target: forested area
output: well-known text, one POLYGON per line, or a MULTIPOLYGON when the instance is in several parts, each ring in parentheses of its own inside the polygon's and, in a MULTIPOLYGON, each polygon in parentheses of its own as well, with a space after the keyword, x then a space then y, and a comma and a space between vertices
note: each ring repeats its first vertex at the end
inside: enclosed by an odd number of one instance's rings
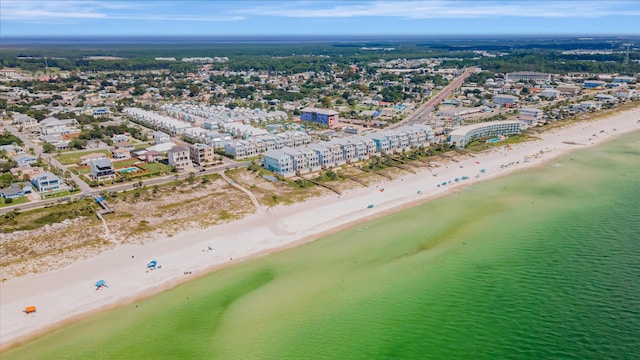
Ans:
POLYGON ((613 72, 629 74, 640 72, 640 51, 630 51, 628 65, 625 65, 626 48, 622 40, 605 38, 589 40, 567 39, 544 40, 506 39, 488 40, 477 39, 473 40, 387 41, 374 43, 365 41, 302 43, 196 43, 197 39, 189 43, 139 44, 97 44, 90 46, 91 50, 81 50, 69 44, 6 46, 0 50, 0 67, 17 68, 32 72, 45 70, 45 56, 49 67, 66 71, 130 71, 167 70, 171 72, 191 72, 199 65, 180 61, 183 57, 229 57, 229 62, 216 62, 211 65, 213 69, 235 71, 258 70, 289 74, 309 71, 324 72, 335 70, 334 66, 343 67, 355 64, 362 66, 381 59, 445 58, 443 66, 450 67, 478 66, 497 72, 525 71, 562 72, 574 71, 600 73, 613 72), (562 51, 576 49, 605 49, 618 51, 611 54, 593 54, 563 55, 562 51), (86 60, 91 56, 110 56, 123 58, 111 60, 86 60), (496 57, 481 56, 473 51, 491 51, 500 53, 496 57), (155 57, 175 57, 178 61, 154 60, 155 57))

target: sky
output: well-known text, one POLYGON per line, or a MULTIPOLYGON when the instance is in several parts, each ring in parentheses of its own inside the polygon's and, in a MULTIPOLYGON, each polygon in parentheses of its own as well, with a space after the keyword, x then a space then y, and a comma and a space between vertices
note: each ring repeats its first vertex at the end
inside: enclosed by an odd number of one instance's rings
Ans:
POLYGON ((438 0, 404 1, 383 0, 335 1, 327 0, 299 1, 295 0, 277 1, 221 0, 217 1, 135 0, 121 1, 99 0, 66 1, 51 0, 0 0, 0 37, 100 36, 238 36, 242 37, 282 35, 291 36, 365 36, 424 35, 428 36, 469 35, 640 35, 640 0, 567 1, 551 0, 489 1, 438 0))

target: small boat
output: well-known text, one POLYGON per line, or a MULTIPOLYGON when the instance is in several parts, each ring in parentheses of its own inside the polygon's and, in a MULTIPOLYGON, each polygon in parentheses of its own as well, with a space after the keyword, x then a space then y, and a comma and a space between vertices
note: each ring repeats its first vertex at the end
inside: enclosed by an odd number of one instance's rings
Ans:
POLYGON ((368 208, 372 208, 375 206, 372 204, 370 204, 366 207, 368 208))

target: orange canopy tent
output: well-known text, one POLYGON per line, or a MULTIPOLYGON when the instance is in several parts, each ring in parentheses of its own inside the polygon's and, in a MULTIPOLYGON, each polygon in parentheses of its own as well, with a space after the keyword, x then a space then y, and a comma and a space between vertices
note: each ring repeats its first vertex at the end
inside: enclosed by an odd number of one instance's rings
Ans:
POLYGON ((34 306, 27 306, 24 311, 28 314, 36 312, 36 307, 34 306))

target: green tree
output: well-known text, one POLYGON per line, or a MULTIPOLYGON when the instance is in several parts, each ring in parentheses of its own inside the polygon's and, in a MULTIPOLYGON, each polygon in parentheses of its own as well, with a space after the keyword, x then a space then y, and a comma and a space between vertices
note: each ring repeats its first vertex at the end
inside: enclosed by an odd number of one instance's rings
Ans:
POLYGON ((52 153, 56 151, 56 147, 53 144, 45 142, 42 147, 43 151, 43 152, 48 153, 52 153))

